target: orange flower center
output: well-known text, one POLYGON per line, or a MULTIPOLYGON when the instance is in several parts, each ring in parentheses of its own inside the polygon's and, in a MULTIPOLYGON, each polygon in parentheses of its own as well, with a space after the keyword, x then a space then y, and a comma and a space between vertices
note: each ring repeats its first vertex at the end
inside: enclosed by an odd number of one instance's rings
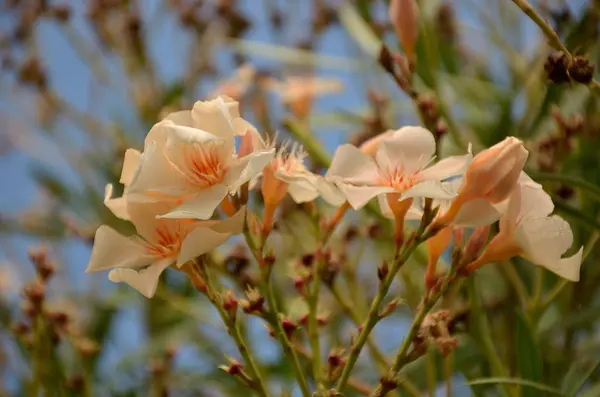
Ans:
POLYGON ((400 168, 396 168, 386 173, 382 173, 380 183, 385 186, 393 187, 397 192, 402 192, 414 186, 418 182, 417 178, 417 174, 407 174, 400 168))
POLYGON ((178 222, 176 226, 170 228, 165 225, 159 225, 155 230, 153 242, 142 240, 142 242, 146 249, 147 255, 162 259, 177 255, 180 250, 183 241, 188 233, 188 228, 184 227, 182 223, 178 222))
POLYGON ((183 161, 185 166, 184 173, 188 181, 193 184, 202 188, 206 188, 216 184, 222 181, 227 170, 227 166, 223 160, 220 148, 213 144, 191 144, 185 146, 183 153, 183 161))

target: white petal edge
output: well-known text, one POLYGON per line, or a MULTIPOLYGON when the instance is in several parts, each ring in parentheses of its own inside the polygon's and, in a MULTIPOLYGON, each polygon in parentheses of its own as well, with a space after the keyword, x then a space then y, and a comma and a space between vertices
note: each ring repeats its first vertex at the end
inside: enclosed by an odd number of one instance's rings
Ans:
POLYGON ((229 191, 228 187, 222 184, 218 184, 203 190, 193 196, 183 201, 183 203, 164 215, 157 216, 159 218, 197 219, 205 220, 210 218, 223 199, 225 198, 229 191))
POLYGON ((125 237, 106 225, 101 225, 96 231, 94 239, 94 244, 88 266, 85 272, 89 273, 101 271, 116 267, 125 267, 138 268, 148 265, 151 260, 146 255, 145 249, 141 243, 131 238, 125 237))
POLYGON ((335 153, 331 164, 325 176, 326 179, 335 182, 346 182, 358 185, 367 185, 374 184, 379 177, 379 172, 376 164, 373 159, 362 152, 357 148, 350 144, 345 144, 338 147, 335 153))
POLYGON ((136 270, 125 268, 112 269, 108 276, 110 281, 117 283, 122 282, 126 283, 138 291, 147 298, 152 298, 155 294, 160 276, 165 269, 168 268, 173 261, 173 259, 168 259, 160 260, 141 270, 136 270))
POLYGON ((127 202, 125 197, 112 198, 113 190, 112 184, 107 184, 105 188, 104 205, 118 218, 126 220, 130 220, 129 214, 127 210, 127 202))

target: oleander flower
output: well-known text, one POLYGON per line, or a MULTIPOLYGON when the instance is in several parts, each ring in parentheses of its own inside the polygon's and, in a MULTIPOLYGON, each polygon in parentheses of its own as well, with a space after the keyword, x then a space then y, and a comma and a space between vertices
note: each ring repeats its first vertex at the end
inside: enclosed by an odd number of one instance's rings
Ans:
POLYGON ((180 267, 187 262, 218 247, 232 235, 242 232, 245 213, 245 207, 241 209, 232 217, 222 220, 203 221, 186 219, 158 219, 157 215, 170 209, 164 207, 170 205, 161 202, 148 204, 127 204, 127 217, 135 225, 137 236, 125 237, 106 225, 100 226, 96 232, 91 256, 86 273, 97 272, 112 269, 109 274, 109 279, 114 282, 125 282, 150 299, 155 293, 160 275, 166 268, 172 265, 180 267))
POLYGON ((219 204, 230 194, 235 194, 241 186, 259 173, 272 160, 274 153, 273 149, 257 150, 242 156, 236 155, 233 121, 239 118, 238 103, 226 97, 220 97, 214 100, 196 103, 191 111, 175 112, 153 127, 146 138, 144 152, 139 159, 139 165, 125 191, 126 199, 133 202, 174 201, 179 204, 165 214, 159 214, 165 218, 182 218, 205 219, 210 218, 219 204))
MULTIPOLYGON (((261 190, 265 203, 276 207, 287 193, 297 204, 314 200, 321 195, 326 202, 339 207, 345 200, 341 193, 333 184, 326 182, 323 176, 311 172, 306 168, 304 161, 306 154, 300 145, 284 142, 276 151, 275 155, 262 171, 261 190)), ((275 147, 275 142, 266 142, 252 125, 243 119, 238 119, 234 124, 237 133, 243 136, 240 148, 240 154, 256 151, 263 151, 275 147)))
POLYGON ((503 214, 500 220, 500 231, 489 243, 479 258, 468 265, 468 269, 472 271, 487 263, 504 260, 517 256, 523 257, 535 264, 544 267, 567 280, 578 281, 582 257, 583 246, 577 253, 570 257, 562 258, 563 254, 570 248, 573 242, 573 234, 568 223, 558 215, 550 215, 555 208, 549 195, 539 186, 524 174, 520 178, 518 184, 507 201, 497 206, 503 214))
POLYGON ((471 160, 471 154, 450 157, 430 166, 436 149, 433 134, 422 127, 404 127, 387 135, 379 140, 373 157, 350 144, 341 145, 335 153, 331 166, 325 176, 327 180, 336 184, 354 209, 360 209, 374 197, 378 197, 384 213, 392 213, 397 220, 403 220, 412 203, 413 197, 425 197, 437 199, 448 199, 453 197, 453 193, 447 190, 441 181, 464 172, 471 160))
MULTIPOLYGON (((119 182, 124 185, 125 191, 127 190, 139 165, 142 154, 138 150, 129 148, 125 151, 122 170, 119 182)), ((105 188, 104 204, 111 210, 115 216, 122 219, 129 220, 128 216, 126 196, 115 198, 112 197, 113 192, 113 188, 112 184, 107 184, 105 188)))
POLYGON ((244 64, 237 68, 233 75, 229 78, 219 83, 215 89, 207 96, 210 98, 215 98, 219 96, 228 96, 236 101, 240 101, 248 89, 251 85, 256 74, 256 69, 250 64, 244 64))
POLYGON ((528 152, 524 147, 521 141, 513 137, 507 137, 505 140, 477 154, 466 171, 456 197, 449 208, 437 221, 443 224, 450 224, 458 214, 464 204, 472 200, 483 199, 492 204, 500 203, 510 196, 518 181, 528 156, 528 152))
POLYGON ((336 79, 326 78, 322 78, 311 76, 305 77, 296 76, 287 78, 284 82, 273 80, 267 81, 267 87, 279 94, 284 105, 288 106, 294 115, 301 119, 305 118, 310 112, 314 98, 328 94, 340 92, 344 89, 343 83, 336 79))

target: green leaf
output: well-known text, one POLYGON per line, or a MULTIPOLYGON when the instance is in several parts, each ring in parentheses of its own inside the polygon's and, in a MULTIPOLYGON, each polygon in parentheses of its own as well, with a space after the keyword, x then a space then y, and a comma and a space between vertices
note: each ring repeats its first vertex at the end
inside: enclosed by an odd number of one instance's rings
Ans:
MULTIPOLYGON (((536 382, 542 380, 542 359, 538 349, 537 342, 522 312, 518 310, 517 314, 516 331, 516 354, 518 371, 523 379, 536 382)), ((523 389, 523 397, 541 397, 539 390, 528 388, 523 389)))
POLYGON ((484 378, 471 381, 465 384, 470 386, 473 385, 498 384, 517 385, 521 386, 526 390, 535 390, 541 392, 549 393, 556 396, 562 396, 566 397, 566 395, 558 389, 548 386, 544 384, 528 380, 517 378, 509 378, 495 377, 493 378, 484 378))
POLYGON ((583 361, 579 360, 574 362, 564 378, 562 384, 562 389, 565 394, 569 396, 575 396, 596 369, 600 367, 600 359, 589 361, 583 361))

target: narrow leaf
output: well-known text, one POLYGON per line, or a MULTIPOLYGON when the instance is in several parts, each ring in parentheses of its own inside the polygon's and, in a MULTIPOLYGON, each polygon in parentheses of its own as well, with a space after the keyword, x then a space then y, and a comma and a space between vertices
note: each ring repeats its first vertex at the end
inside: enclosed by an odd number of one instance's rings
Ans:
POLYGON ((528 380, 517 378, 507 378, 495 377, 493 378, 483 378, 474 380, 466 383, 466 385, 472 386, 473 385, 498 384, 520 385, 525 389, 535 390, 551 394, 551 395, 567 397, 561 391, 555 388, 548 386, 544 384, 528 380))
MULTIPOLYGON (((541 380, 542 376, 542 359, 538 349, 536 340, 522 312, 517 312, 516 335, 516 354, 518 370, 523 379, 536 382, 541 380)), ((524 397, 541 397, 540 391, 532 388, 524 388, 522 395, 524 397)))

